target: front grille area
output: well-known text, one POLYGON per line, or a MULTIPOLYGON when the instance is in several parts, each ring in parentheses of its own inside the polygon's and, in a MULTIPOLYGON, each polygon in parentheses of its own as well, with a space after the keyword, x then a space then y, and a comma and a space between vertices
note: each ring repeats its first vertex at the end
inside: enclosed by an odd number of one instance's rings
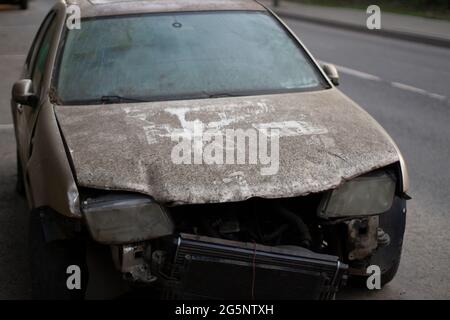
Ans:
POLYGON ((292 247, 286 248, 265 246, 252 243, 245 243, 214 238, 185 234, 181 234, 171 242, 175 249, 171 269, 171 279, 177 279, 177 285, 173 287, 173 296, 179 298, 251 299, 328 299, 333 298, 339 287, 346 278, 347 266, 339 261, 338 257, 316 253, 300 247, 292 247))

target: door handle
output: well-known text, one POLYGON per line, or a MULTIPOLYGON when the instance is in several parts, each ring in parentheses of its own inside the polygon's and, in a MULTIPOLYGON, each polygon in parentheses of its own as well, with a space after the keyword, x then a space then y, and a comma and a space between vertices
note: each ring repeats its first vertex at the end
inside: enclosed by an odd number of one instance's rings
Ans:
POLYGON ((22 113, 23 111, 23 105, 21 104, 17 104, 16 108, 19 113, 22 113))

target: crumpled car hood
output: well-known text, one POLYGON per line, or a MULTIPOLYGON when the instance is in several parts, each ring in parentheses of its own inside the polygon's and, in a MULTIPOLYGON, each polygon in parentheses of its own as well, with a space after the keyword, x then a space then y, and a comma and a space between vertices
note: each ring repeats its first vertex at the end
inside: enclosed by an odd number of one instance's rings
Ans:
POLYGON ((312 92, 194 100, 78 106, 55 106, 55 111, 74 166, 78 186, 106 189, 133 191, 148 194, 161 203, 170 204, 241 201, 253 197, 273 198, 298 196, 334 188, 346 180, 356 176, 398 161, 399 157, 395 147, 386 133, 365 111, 336 89, 312 92), (178 164, 173 162, 173 150, 184 134, 192 133, 194 123, 202 123, 205 129, 223 133, 228 129, 253 129, 275 128, 279 141, 279 160, 277 174, 261 174, 266 164, 233 163, 215 164, 178 164))

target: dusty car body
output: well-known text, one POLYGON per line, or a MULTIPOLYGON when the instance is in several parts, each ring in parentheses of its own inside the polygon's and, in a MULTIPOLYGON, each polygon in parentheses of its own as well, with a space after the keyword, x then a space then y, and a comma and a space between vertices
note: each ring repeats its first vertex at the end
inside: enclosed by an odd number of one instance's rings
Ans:
MULTIPOLYGON (((14 84, 12 106, 18 152, 18 187, 25 192, 31 209, 31 237, 43 256, 32 253, 34 263, 34 292, 41 297, 66 297, 65 279, 66 264, 85 265, 83 241, 86 237, 110 247, 115 265, 128 281, 158 288, 165 298, 308 298, 323 299, 332 298, 348 276, 353 279, 366 276, 367 267, 374 264, 381 267, 383 284, 389 282, 395 275, 400 259, 405 222, 408 177, 404 161, 396 145, 384 130, 370 115, 335 88, 337 73, 331 65, 320 67, 291 31, 272 12, 256 2, 240 0, 176 1, 83 1, 59 2, 48 15, 36 37, 26 62, 21 80, 14 84), (67 37, 67 7, 73 4, 80 6, 83 20, 142 14, 215 12, 260 12, 271 17, 303 52, 311 67, 324 84, 320 90, 301 90, 285 92, 146 101, 119 98, 98 103, 65 103, 55 86, 67 37), (214 131, 276 128, 279 145, 279 161, 276 174, 261 174, 262 164, 237 163, 233 164, 174 163, 171 158, 175 144, 174 135, 189 132, 198 121, 214 131), (37 262, 44 260, 53 266, 46 270, 37 262), (44 276, 54 269, 55 279, 44 276), (55 242, 59 249, 48 249, 55 242), (45 55, 41 57, 42 47, 46 47, 45 55)), ((180 29, 181 23, 175 22, 172 27, 180 29)))

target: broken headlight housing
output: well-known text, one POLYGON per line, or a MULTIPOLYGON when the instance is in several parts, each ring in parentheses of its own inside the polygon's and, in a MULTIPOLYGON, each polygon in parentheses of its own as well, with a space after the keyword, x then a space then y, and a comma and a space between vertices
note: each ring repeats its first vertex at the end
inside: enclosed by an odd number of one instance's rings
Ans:
POLYGON ((318 208, 318 216, 322 218, 340 218, 350 216, 366 216, 380 214, 389 210, 392 205, 396 188, 396 178, 394 172, 387 170, 378 170, 368 174, 355 178, 344 183, 335 189, 326 193, 325 194, 318 208))
POLYGON ((151 198, 147 196, 137 194, 119 193, 110 193, 86 198, 82 203, 82 210, 90 233, 93 239, 101 243, 108 244, 118 244, 133 243, 156 238, 171 234, 173 231, 173 224, 165 209, 151 198))

